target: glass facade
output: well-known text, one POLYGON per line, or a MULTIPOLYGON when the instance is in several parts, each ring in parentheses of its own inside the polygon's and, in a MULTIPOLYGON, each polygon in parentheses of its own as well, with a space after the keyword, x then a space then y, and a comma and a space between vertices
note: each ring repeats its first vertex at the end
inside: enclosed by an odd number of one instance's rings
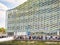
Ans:
POLYGON ((7 23, 7 27, 9 31, 14 31, 27 32, 25 31, 35 32, 46 31, 44 32, 49 31, 53 30, 51 31, 55 30, 55 31, 60 29, 60 0, 37 0, 33 1, 31 0, 27 0, 31 2, 25 5, 27 7, 23 8, 23 6, 21 10, 16 9, 10 10, 7 11, 8 18, 7 16, 8 20, 7 23))

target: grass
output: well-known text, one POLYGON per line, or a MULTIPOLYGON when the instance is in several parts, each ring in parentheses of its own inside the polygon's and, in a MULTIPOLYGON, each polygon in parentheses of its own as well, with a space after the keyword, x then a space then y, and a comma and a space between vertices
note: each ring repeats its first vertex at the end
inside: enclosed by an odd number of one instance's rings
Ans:
POLYGON ((52 42, 52 43, 44 41, 10 41, 6 42, 0 42, 0 45, 60 45, 60 42, 52 42))

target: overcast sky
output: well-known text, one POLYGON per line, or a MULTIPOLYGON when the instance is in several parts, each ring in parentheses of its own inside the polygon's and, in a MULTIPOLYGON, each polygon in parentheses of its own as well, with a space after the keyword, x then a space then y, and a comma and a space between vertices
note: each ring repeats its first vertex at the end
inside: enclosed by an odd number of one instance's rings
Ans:
POLYGON ((26 1, 28 0, 0 0, 0 27, 6 27, 5 24, 6 14, 6 10, 14 8, 19 5, 25 2, 26 1))

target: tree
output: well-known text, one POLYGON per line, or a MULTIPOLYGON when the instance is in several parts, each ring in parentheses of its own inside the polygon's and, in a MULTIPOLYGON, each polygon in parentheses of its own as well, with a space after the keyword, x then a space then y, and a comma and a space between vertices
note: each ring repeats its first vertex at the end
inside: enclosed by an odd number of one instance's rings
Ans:
POLYGON ((5 33, 5 28, 1 27, 3 28, 0 28, 0 32, 3 33, 5 33))

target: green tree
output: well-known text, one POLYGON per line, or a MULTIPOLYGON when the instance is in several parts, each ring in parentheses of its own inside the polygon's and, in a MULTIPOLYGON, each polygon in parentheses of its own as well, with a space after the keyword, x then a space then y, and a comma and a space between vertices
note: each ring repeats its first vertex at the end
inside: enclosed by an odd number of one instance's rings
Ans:
POLYGON ((0 27, 0 32, 5 33, 5 31, 6 29, 2 27, 1 29, 0 27))

